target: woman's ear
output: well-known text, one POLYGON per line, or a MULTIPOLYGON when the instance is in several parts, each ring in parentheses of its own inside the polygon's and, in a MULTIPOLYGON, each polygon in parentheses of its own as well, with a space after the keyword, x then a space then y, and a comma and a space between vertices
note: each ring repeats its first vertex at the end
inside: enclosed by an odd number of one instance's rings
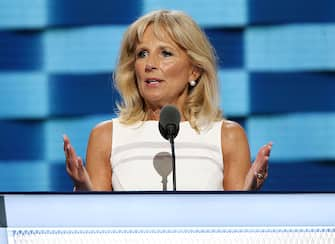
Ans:
POLYGON ((192 66, 194 67, 192 68, 189 80, 191 81, 192 80, 197 81, 200 77, 202 73, 202 69, 196 66, 192 66))

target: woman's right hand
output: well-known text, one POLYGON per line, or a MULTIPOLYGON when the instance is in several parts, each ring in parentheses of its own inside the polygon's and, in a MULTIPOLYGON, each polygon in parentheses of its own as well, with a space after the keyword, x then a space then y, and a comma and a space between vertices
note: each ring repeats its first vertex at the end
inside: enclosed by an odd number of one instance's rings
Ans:
POLYGON ((271 152, 273 143, 269 142, 260 149, 255 160, 250 169, 246 177, 245 182, 244 190, 258 190, 261 188, 268 176, 268 165, 269 161, 270 153, 271 152))
POLYGON ((71 144, 69 139, 67 135, 63 135, 64 147, 64 152, 66 159, 66 170, 69 176, 70 176, 74 183, 74 191, 88 191, 92 190, 92 186, 90 178, 81 158, 77 156, 75 151, 71 144))

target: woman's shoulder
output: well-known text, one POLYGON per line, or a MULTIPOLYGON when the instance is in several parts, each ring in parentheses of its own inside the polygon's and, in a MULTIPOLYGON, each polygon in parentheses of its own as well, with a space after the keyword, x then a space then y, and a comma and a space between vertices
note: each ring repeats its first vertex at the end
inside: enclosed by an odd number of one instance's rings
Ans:
POLYGON ((91 132, 91 136, 100 138, 109 137, 110 137, 112 132, 113 126, 113 120, 107 120, 99 123, 93 128, 91 132))
POLYGON ((222 122, 221 131, 222 139, 229 139, 229 141, 233 140, 234 139, 240 139, 241 137, 245 137, 245 132, 242 126, 238 123, 237 122, 225 119, 222 122))
POLYGON ((248 145, 247 137, 245 131, 242 126, 238 123, 234 121, 226 120, 224 120, 222 124, 221 135, 221 143, 223 155, 227 158, 232 153, 242 150, 246 146, 244 145, 248 145))
POLYGON ((110 120, 106 120, 98 123, 93 129, 100 130, 110 129, 111 128, 113 124, 113 120, 112 119, 110 120))
POLYGON ((222 119, 222 128, 225 129, 231 129, 242 128, 240 124, 237 122, 230 120, 226 119, 222 119))
POLYGON ((106 120, 108 121, 103 121, 97 124, 91 131, 88 142, 88 147, 87 151, 89 152, 93 152, 97 153, 98 152, 102 152, 108 155, 110 154, 110 150, 112 141, 112 121, 110 120, 106 120))

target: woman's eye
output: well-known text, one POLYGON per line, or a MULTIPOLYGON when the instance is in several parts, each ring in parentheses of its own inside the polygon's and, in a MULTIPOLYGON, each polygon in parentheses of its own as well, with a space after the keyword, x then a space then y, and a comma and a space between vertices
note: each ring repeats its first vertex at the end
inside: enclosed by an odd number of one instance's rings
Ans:
POLYGON ((173 55, 172 54, 170 51, 163 50, 165 51, 162 51, 162 55, 165 57, 169 57, 173 55))
POLYGON ((142 50, 138 52, 136 56, 139 58, 143 58, 147 56, 148 56, 148 51, 144 50, 142 50))

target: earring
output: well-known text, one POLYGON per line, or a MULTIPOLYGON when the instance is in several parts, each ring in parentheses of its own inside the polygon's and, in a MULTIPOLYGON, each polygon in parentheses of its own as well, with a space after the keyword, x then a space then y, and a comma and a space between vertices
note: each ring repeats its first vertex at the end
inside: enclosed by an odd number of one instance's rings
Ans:
POLYGON ((196 85, 196 81, 195 80, 191 80, 190 82, 189 80, 189 84, 192 88, 193 87, 196 85))

